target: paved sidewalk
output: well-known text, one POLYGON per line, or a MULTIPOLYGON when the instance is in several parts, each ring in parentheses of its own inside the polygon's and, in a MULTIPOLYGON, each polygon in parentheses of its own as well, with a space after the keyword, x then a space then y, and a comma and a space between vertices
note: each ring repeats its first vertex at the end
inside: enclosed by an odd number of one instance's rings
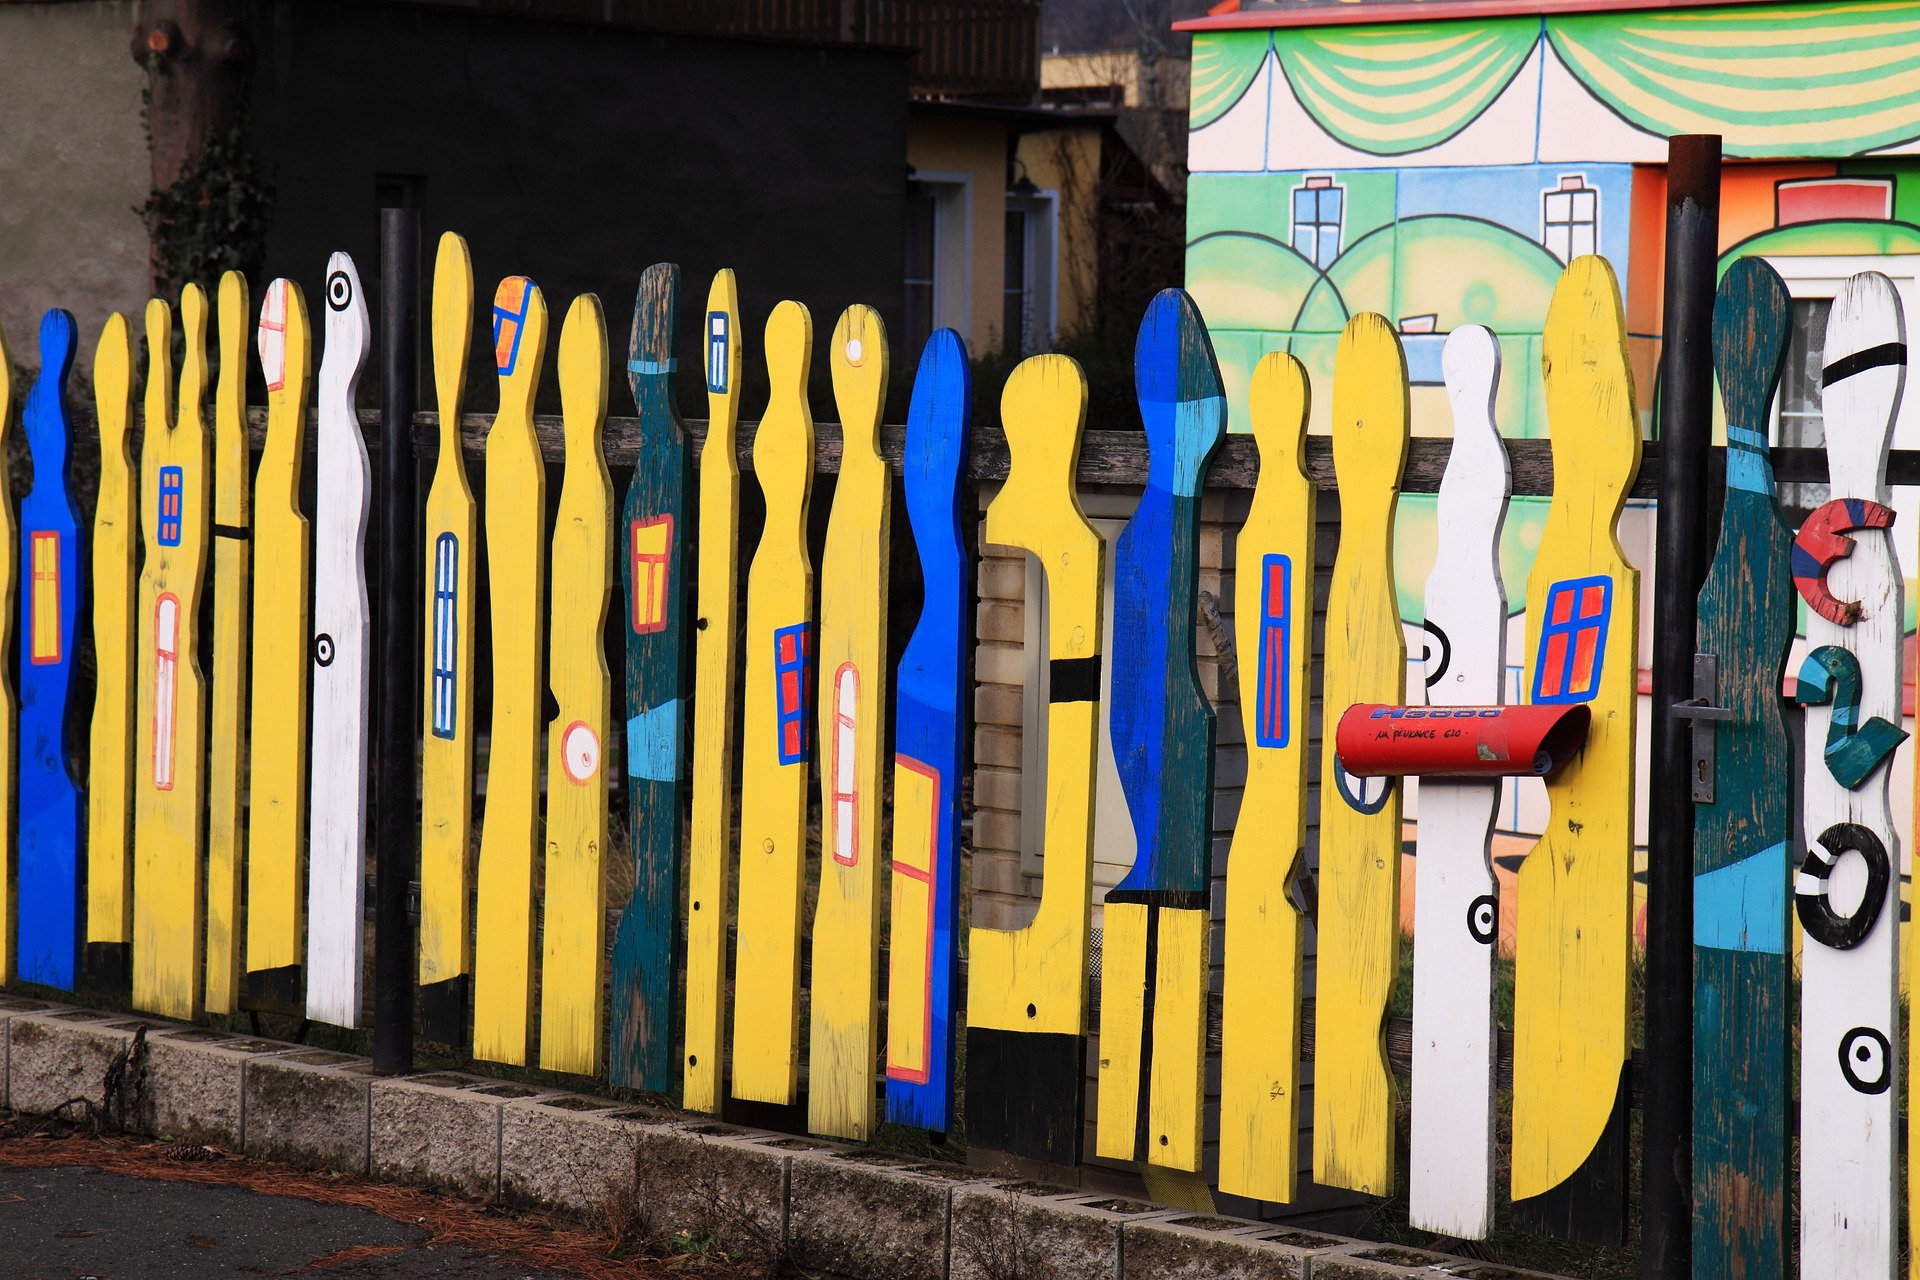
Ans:
POLYGON ((430 1243, 428 1231, 396 1222, 365 1209, 223 1187, 135 1177, 85 1167, 0 1169, 0 1273, 17 1280, 120 1280, 124 1277, 189 1280, 310 1273, 336 1280, 410 1280, 414 1277, 444 1277, 453 1280, 575 1280, 576 1273, 536 1269, 507 1256, 430 1243))

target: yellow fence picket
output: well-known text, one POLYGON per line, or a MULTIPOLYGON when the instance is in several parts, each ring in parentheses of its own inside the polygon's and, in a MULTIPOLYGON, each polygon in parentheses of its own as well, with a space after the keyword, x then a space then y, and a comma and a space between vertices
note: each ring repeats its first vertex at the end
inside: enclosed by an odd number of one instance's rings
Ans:
POLYGON ((1520 867, 1516 961, 1512 1183, 1516 1219, 1545 1226, 1620 1216, 1604 1202, 1624 1198, 1627 1127, 1622 1074, 1629 1049, 1630 951, 1639 575, 1626 561, 1614 530, 1640 464, 1641 446, 1618 283, 1605 260, 1591 255, 1576 258, 1562 275, 1549 305, 1543 341, 1543 369, 1557 483, 1527 588, 1527 662, 1522 690, 1533 703, 1585 702, 1593 715, 1583 750, 1546 784, 1552 814, 1545 835, 1520 867))
POLYGON ((790 1104, 797 1086, 801 911, 805 876, 813 661, 812 569, 806 538, 815 438, 806 392, 812 345, 811 317, 803 305, 788 300, 777 305, 767 323, 765 346, 772 397, 754 440, 754 468, 765 496, 767 519, 748 574, 746 637, 748 649, 742 751, 741 837, 733 1047, 733 1096, 746 1100, 790 1104))
POLYGON ((1079 365, 1065 356, 1032 356, 1016 368, 1002 395, 1001 412, 1011 458, 1009 477, 984 514, 985 542, 1030 551, 1045 571, 1049 595, 1045 874, 1037 914, 1025 928, 1009 931, 974 927, 970 933, 966 1107, 970 1143, 1057 1163, 1076 1163, 1080 1147, 1091 900, 1093 812, 1100 709, 1104 545, 1081 511, 1074 477, 1086 415, 1087 383, 1079 365))
POLYGON ((303 293, 297 283, 283 278, 269 284, 259 318, 257 344, 267 392, 267 428, 255 482, 252 674, 247 875, 246 994, 249 1005, 291 1012, 304 1009, 305 850, 307 833, 308 679, 312 645, 308 592, 311 564, 311 526, 300 508, 301 471, 305 452, 312 367, 311 331, 303 293))
MULTIPOLYGON (((96 684, 88 761, 87 896, 84 969, 87 988, 101 994, 124 994, 127 989, 132 931, 132 851, 134 711, 135 555, 138 485, 131 451, 134 351, 132 330, 125 316, 115 312, 106 321, 95 353, 93 383, 100 444, 100 478, 92 536, 92 589, 96 684)), ((0 423, 4 423, 8 372, 0 369, 0 423)), ((0 334, 0 366, 7 363, 0 334)))
POLYGON ((728 880, 732 857, 734 721, 737 650, 737 568, 740 484, 736 448, 742 351, 736 283, 731 269, 715 275, 708 297, 702 339, 710 418, 699 467, 698 618, 696 625, 693 763, 689 852, 683 1091, 682 1105, 690 1110, 717 1112, 720 1106, 727 964, 728 880))
POLYGON ((607 842, 609 794, 603 756, 611 712, 611 682, 603 640, 613 584, 613 489, 602 451, 609 368, 605 319, 598 297, 589 293, 574 299, 562 328, 557 357, 565 438, 565 462, 552 545, 552 606, 550 682, 558 713, 549 728, 540 1062, 542 1069, 594 1074, 600 1070, 606 917, 603 861, 607 842))
POLYGON ((809 1131, 858 1140, 872 1135, 878 1045, 878 947, 881 796, 888 706, 886 665, 892 480, 880 450, 879 429, 888 383, 889 353, 884 325, 876 310, 858 305, 847 308, 835 328, 829 353, 835 397, 843 432, 843 451, 824 548, 818 659, 818 739, 821 745, 822 837, 820 884, 813 930, 809 1096, 809 1131))
POLYGON ((219 372, 215 399, 212 549, 214 607, 209 698, 207 925, 204 1004, 207 1012, 221 1014, 236 1011, 241 960, 242 847, 241 843, 242 769, 246 753, 244 720, 249 670, 246 646, 250 535, 250 446, 245 411, 251 307, 245 276, 229 270, 220 279, 218 298, 219 372))
POLYGON ((472 982, 471 894, 473 783, 473 712, 477 517, 462 450, 459 421, 469 355, 474 289, 471 263, 465 239, 449 231, 441 236, 434 270, 432 308, 433 367, 439 417, 439 453, 425 508, 425 684, 423 704, 421 898, 418 1002, 422 1034, 445 1044, 463 1042, 472 982))
MULTIPOLYGON (((1388 1195, 1394 1184, 1396 1086, 1385 1058, 1383 1023, 1392 994, 1399 950, 1401 795, 1396 778, 1355 778, 1341 769, 1333 733, 1324 733, 1322 782, 1334 784, 1321 805, 1314 1115, 1315 1181, 1369 1194, 1388 1195)), ((1402 703, 1406 660, 1393 571, 1393 535, 1398 491, 1408 446, 1408 384, 1404 357, 1390 324, 1378 315, 1363 313, 1349 321, 1337 347, 1332 413, 1335 468, 1340 488, 1341 534, 1328 597, 1324 686, 1325 723, 1332 725, 1353 703, 1402 703)))
POLYGON ((494 687, 485 812, 479 859, 473 1055, 488 1060, 524 1066, 528 1056, 533 978, 533 871, 539 838, 544 600, 545 477, 533 420, 533 406, 545 354, 548 318, 541 292, 530 279, 515 276, 501 282, 492 307, 495 362, 500 381, 500 408, 486 440, 486 529, 492 621, 494 687))
POLYGON ((1301 1003, 1304 980, 1304 923, 1288 892, 1290 880, 1305 869, 1316 491, 1304 465, 1311 392, 1305 370, 1293 356, 1271 352, 1257 365, 1250 387, 1251 423, 1262 456, 1257 488, 1235 544, 1235 630, 1240 666, 1241 711, 1248 756, 1246 783, 1228 857, 1222 1017, 1219 1186, 1222 1192, 1270 1201, 1289 1202, 1295 1194, 1298 1145, 1301 1003))
POLYGON ((144 562, 140 580, 137 726, 133 1002, 136 1008, 168 1017, 191 1018, 201 1013, 200 969, 203 952, 205 693, 199 662, 199 612, 207 536, 207 438, 203 405, 208 374, 206 295, 191 283, 182 293, 181 320, 185 339, 177 422, 170 420, 166 382, 171 372, 158 353, 171 347, 171 311, 163 301, 151 300, 147 312, 150 371, 142 464, 144 562))

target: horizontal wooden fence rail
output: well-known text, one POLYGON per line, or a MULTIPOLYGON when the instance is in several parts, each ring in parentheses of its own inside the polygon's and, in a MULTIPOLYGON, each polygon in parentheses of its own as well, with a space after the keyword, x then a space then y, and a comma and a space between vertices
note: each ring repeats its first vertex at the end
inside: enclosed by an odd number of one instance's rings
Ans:
MULTIPOLYGON (((1080 484, 1140 485, 1147 479, 1148 448, 1145 436, 1138 432, 1089 429, 1084 435, 1076 477, 1080 484)), ((1517 439, 1504 442, 1511 462, 1514 496, 1546 497, 1553 492, 1553 451, 1549 439, 1517 439)), ((1251 491, 1258 479, 1259 456, 1251 434, 1232 434, 1222 443, 1205 478, 1208 487, 1251 491)), ((1440 436, 1411 439, 1401 491, 1407 493, 1437 493, 1453 441, 1440 436)), ((974 427, 967 476, 975 481, 1005 480, 1010 458, 1002 431, 983 422, 974 427)), ((1782 447, 1770 450, 1778 483, 1825 483, 1829 479, 1825 449, 1782 447)), ((637 450, 639 419, 608 416, 604 436, 605 459, 610 467, 632 466, 637 450)), ((1306 444, 1307 472, 1321 492, 1337 492, 1331 437, 1312 436, 1306 444)), ((838 423, 815 423, 815 474, 838 474, 842 437, 838 423)), ((484 463, 484 440, 494 418, 488 414, 471 413, 461 416, 463 451, 470 462, 484 463)), ((1649 441, 1629 497, 1649 500, 1657 496, 1661 446, 1649 441)), ((544 459, 557 465, 564 457, 561 417, 541 414, 533 419, 544 459)), ((1920 485, 1920 450, 1895 450, 1888 453, 1888 481, 1893 485, 1920 485)), ((438 456, 438 414, 422 411, 413 418, 416 453, 425 459, 438 456)), ((904 458, 905 426, 887 424, 881 431, 882 453, 893 474, 901 474, 904 458)), ((738 427, 737 458, 742 471, 752 471, 752 447, 759 422, 742 422, 738 427)), ((380 413, 364 409, 359 416, 371 450, 377 453, 380 413)), ((256 451, 264 439, 265 409, 253 406, 247 413, 256 451)), ((706 421, 693 418, 685 423, 696 458, 706 435, 706 421)), ((1713 468, 1717 475, 1724 449, 1716 448, 1713 468)))

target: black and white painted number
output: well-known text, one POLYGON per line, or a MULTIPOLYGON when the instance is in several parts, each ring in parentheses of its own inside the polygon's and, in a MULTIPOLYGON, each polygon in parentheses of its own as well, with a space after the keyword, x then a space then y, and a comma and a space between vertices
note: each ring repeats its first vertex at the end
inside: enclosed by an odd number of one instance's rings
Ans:
POLYGON ((1859 824, 1842 822, 1828 827, 1810 847, 1795 882, 1796 911, 1808 936, 1830 948, 1846 951, 1860 944, 1867 937, 1882 912, 1890 881, 1890 861, 1885 845, 1875 833, 1859 824), (1849 851, 1857 852, 1867 864, 1868 881, 1862 900, 1850 914, 1843 916, 1834 910, 1829 895, 1829 877, 1838 857, 1849 851))

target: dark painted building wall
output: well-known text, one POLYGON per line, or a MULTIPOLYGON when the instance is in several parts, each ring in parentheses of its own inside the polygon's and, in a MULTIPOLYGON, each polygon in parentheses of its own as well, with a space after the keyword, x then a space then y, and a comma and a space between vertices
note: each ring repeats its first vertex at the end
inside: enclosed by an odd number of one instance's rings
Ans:
MULTIPOLYGON (((902 52, 667 35, 597 25, 522 19, 400 4, 267 1, 254 11, 258 56, 251 97, 251 135, 277 186, 265 271, 300 281, 319 329, 318 297, 327 255, 340 247, 352 253, 371 294, 377 274, 377 210, 382 202, 410 202, 422 209, 424 267, 442 230, 464 233, 473 255, 479 328, 500 277, 524 273, 543 287, 555 341, 573 295, 596 291, 606 308, 616 371, 622 368, 638 275, 652 261, 675 260, 683 267, 682 404, 704 417, 705 401, 691 352, 712 271, 730 265, 737 273, 749 344, 747 415, 758 416, 765 394, 758 339, 775 302, 795 297, 814 314, 816 393, 827 386, 824 348, 840 309, 855 300, 878 307, 894 333, 900 332, 908 56, 902 52)), ((486 343, 478 341, 470 408, 495 402, 486 343)), ((633 412, 621 375, 608 411, 633 412)), ((543 403, 556 405, 550 351, 543 403)))

